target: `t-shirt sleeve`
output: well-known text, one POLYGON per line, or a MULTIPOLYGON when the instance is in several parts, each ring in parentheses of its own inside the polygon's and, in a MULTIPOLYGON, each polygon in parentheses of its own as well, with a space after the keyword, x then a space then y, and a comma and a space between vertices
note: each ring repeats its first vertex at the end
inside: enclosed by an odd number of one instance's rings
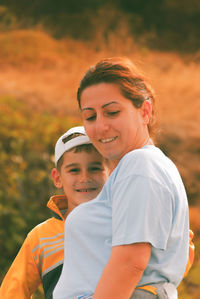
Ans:
POLYGON ((116 179, 113 185, 112 208, 112 246, 144 242, 149 242, 153 247, 165 250, 172 223, 172 202, 171 195, 168 189, 149 177, 136 174, 132 174, 120 179, 116 179))

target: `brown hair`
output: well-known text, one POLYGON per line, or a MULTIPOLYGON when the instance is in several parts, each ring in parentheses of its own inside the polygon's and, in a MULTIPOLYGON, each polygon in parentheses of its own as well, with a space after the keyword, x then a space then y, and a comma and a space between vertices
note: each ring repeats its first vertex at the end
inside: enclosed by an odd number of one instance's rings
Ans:
POLYGON ((84 89, 88 88, 87 87, 101 83, 113 83, 118 85, 122 94, 133 103, 136 108, 140 108, 145 100, 150 101, 152 106, 152 115, 150 121, 148 125, 149 133, 152 136, 155 126, 155 106, 155 98, 154 93, 151 87, 144 77, 140 74, 136 67, 128 58, 120 57, 115 57, 102 60, 88 70, 81 81, 77 93, 77 98, 80 109, 81 107, 81 95, 84 89))

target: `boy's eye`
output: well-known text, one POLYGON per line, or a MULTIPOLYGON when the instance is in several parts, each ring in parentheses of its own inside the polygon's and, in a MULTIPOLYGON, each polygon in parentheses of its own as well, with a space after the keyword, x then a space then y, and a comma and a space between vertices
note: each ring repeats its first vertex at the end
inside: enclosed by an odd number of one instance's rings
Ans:
POLYGON ((103 168, 99 166, 100 167, 95 166, 94 167, 90 167, 89 170, 91 172, 99 172, 103 170, 103 168))
POLYGON ((73 168, 69 170, 69 173, 77 173, 81 170, 77 168, 73 168))

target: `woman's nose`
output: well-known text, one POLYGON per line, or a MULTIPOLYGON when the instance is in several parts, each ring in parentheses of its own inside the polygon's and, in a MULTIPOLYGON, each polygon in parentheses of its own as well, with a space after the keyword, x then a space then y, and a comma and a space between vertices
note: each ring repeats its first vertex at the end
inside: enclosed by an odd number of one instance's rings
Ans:
POLYGON ((109 127, 108 121, 104 118, 105 117, 100 116, 98 118, 97 116, 96 123, 96 132, 99 133, 103 132, 108 131, 109 127))

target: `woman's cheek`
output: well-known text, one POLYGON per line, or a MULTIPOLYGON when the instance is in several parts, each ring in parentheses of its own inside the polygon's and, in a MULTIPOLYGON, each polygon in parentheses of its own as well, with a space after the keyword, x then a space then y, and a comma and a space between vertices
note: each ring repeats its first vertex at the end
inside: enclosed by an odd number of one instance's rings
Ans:
POLYGON ((87 123, 84 123, 85 130, 90 139, 92 139, 94 136, 94 129, 92 125, 88 125, 87 123))

